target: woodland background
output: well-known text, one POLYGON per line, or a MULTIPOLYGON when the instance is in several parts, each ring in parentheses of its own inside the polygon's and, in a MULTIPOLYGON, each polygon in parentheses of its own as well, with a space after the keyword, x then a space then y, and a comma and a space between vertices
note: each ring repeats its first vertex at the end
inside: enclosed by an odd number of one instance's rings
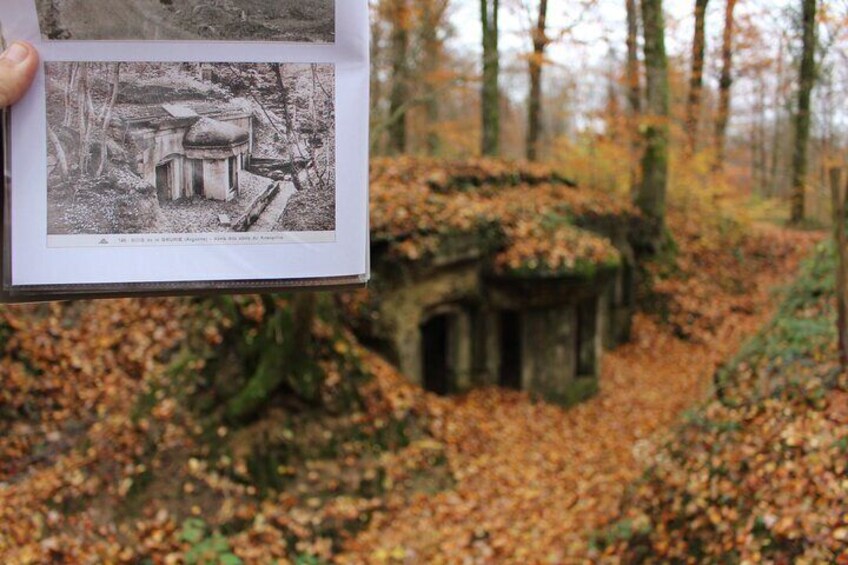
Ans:
POLYGON ((848 549, 848 416, 845 197, 847 3, 843 0, 639 0, 551 1, 376 0, 372 1, 372 222, 383 241, 395 241, 398 259, 412 260, 428 252, 427 238, 407 235, 455 229, 474 216, 497 217, 518 243, 504 254, 505 262, 538 256, 571 259, 586 243, 527 227, 534 209, 550 210, 560 197, 602 215, 631 210, 650 228, 640 233, 638 305, 630 342, 605 355, 598 394, 572 408, 537 402, 524 393, 494 387, 445 398, 424 392, 354 337, 355 324, 371 320, 369 293, 74 302, 3 309, 0 326, 0 558, 7 563, 686 563, 841 563, 848 549))

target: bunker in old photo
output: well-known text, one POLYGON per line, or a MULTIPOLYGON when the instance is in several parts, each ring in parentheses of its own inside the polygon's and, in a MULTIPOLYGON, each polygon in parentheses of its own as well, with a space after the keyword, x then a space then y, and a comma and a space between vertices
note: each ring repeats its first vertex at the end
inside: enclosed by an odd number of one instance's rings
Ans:
POLYGON ((49 235, 90 235, 94 234, 331 231, 335 230, 335 73, 331 64, 47 63, 48 227, 49 235))

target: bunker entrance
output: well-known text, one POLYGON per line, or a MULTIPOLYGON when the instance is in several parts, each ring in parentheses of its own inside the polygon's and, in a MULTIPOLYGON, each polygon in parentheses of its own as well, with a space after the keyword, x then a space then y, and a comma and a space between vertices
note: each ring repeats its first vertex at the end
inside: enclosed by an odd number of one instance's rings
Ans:
POLYGON ((522 337, 521 317, 518 311, 505 311, 500 314, 500 350, 501 354, 499 374, 499 382, 502 387, 517 390, 522 390, 522 381, 521 377, 522 369, 522 337))
POLYGON ((578 305, 577 310, 576 350, 578 355, 577 364, 577 377, 596 377, 597 365, 596 338, 597 324, 597 300, 585 300, 578 305))
POLYGON ((422 367, 423 383, 426 390, 441 395, 447 395, 453 391, 455 378, 451 343, 456 322, 454 315, 445 314, 433 317, 421 326, 422 352, 422 367))
POLYGON ((161 164, 156 167, 156 179, 157 195, 160 202, 166 202, 172 199, 173 185, 173 161, 168 161, 162 164, 161 164))

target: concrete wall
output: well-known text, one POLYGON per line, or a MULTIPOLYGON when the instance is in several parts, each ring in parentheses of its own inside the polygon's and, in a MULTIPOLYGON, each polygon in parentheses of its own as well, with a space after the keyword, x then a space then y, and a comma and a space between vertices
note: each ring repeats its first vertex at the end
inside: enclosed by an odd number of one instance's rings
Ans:
POLYGON ((456 333, 452 338, 453 350, 452 361, 455 373, 457 391, 466 391, 471 389, 474 383, 473 372, 473 345, 472 319, 469 311, 466 307, 457 311, 454 326, 456 333))
POLYGON ((149 178, 145 176, 145 180, 151 184, 158 189, 156 185, 156 166, 171 162, 171 190, 169 195, 171 199, 177 199, 183 196, 186 184, 186 161, 182 155, 176 154, 170 154, 162 159, 160 162, 153 166, 153 175, 149 178))
MULTIPOLYGON (((129 135, 136 152, 134 160, 136 173, 151 185, 156 186, 156 167, 169 160, 174 160, 173 198, 191 197, 192 193, 191 167, 185 165, 185 151, 183 140, 190 124, 180 126, 162 127, 157 130, 148 129, 131 132, 129 135)), ((226 160, 223 160, 223 168, 219 162, 208 164, 204 158, 204 189, 206 197, 218 200, 226 200, 228 195, 229 180, 226 160)), ((253 123, 252 116, 240 115, 216 117, 219 121, 228 122, 250 131, 248 146, 237 148, 236 154, 241 156, 239 160, 242 167, 248 154, 253 152, 253 123)))
POLYGON ((534 395, 547 399, 556 400, 567 396, 569 388, 575 377, 577 361, 574 345, 576 338, 576 311, 573 306, 526 310, 522 317, 522 388, 534 395))
POLYGON ((606 298, 602 296, 583 299, 596 301, 597 313, 589 346, 593 348, 595 357, 594 370, 590 373, 578 375, 578 350, 576 346, 578 327, 578 309, 576 305, 570 305, 547 308, 535 308, 522 312, 522 388, 532 395, 552 402, 568 405, 584 400, 597 392, 604 351, 604 331, 608 324, 606 298))
POLYGON ((181 128, 177 129, 172 128, 154 132, 146 132, 132 137, 138 150, 136 161, 136 172, 149 184, 156 186, 156 167, 169 160, 174 160, 173 198, 178 198, 184 193, 185 175, 183 164, 184 149, 181 142, 186 131, 181 128))
POLYGON ((605 346, 609 349, 630 341, 632 321, 635 310, 635 274, 631 263, 627 263, 618 271, 608 299, 608 309, 609 323, 605 333, 605 346))
POLYGON ((229 199, 230 192, 229 169, 227 159, 218 159, 214 160, 203 160, 204 182, 204 194, 206 198, 217 200, 225 201, 229 199))
MULTIPOLYGON (((448 358, 453 379, 451 392, 461 392, 474 387, 499 385, 501 378, 501 350, 503 311, 515 312, 518 317, 521 365, 520 370, 521 388, 535 397, 560 404, 572 404, 588 398, 597 391, 603 352, 614 325, 612 301, 616 297, 609 274, 592 282, 523 279, 516 281, 493 280, 483 277, 479 260, 468 259, 457 263, 435 267, 419 272, 397 271, 390 285, 383 286, 379 292, 379 320, 373 329, 388 357, 399 365, 400 370, 417 384, 424 385, 421 327, 436 316, 448 316, 448 358), (577 346, 580 320, 594 320, 588 326, 593 332, 584 348, 589 347, 594 355, 594 366, 579 376, 580 354, 577 346), (594 319, 579 314, 581 304, 591 304, 595 312, 594 319)), ((584 321, 583 336, 588 331, 584 321)))
POLYGON ((427 320, 436 315, 450 313, 458 316, 456 331, 457 337, 451 340, 456 348, 456 363, 462 366, 458 370, 457 377, 471 385, 471 320, 468 312, 462 305, 479 299, 480 286, 477 265, 470 264, 434 272, 423 280, 411 281, 384 293, 380 310, 384 336, 389 339, 402 372, 418 384, 422 384, 422 368, 420 328, 427 320))
POLYGON ((473 316, 474 323, 472 327, 473 334, 472 339, 472 386, 494 386, 499 383, 500 355, 499 320, 499 312, 488 305, 483 305, 475 309, 473 316))

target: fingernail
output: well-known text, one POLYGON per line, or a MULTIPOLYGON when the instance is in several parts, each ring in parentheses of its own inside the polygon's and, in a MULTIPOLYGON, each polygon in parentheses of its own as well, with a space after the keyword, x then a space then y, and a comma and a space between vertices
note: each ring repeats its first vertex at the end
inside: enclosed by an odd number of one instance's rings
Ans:
POLYGON ((29 55, 29 49, 22 44, 16 42, 7 48, 0 56, 0 58, 11 61, 12 63, 17 64, 21 63, 26 60, 29 55))

